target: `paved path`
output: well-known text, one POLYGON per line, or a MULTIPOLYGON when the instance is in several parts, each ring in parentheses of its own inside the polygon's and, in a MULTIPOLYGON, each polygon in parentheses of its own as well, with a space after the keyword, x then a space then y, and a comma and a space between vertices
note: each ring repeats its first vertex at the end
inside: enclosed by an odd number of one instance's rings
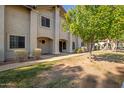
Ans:
POLYGON ((72 54, 66 55, 55 57, 53 57, 45 59, 33 61, 24 62, 20 63, 22 62, 18 63, 16 63, 8 64, 0 66, 0 71, 3 71, 16 68, 24 66, 27 66, 39 63, 50 61, 54 61, 63 59, 72 57, 77 56, 83 55, 86 53, 82 53, 80 54, 72 54))

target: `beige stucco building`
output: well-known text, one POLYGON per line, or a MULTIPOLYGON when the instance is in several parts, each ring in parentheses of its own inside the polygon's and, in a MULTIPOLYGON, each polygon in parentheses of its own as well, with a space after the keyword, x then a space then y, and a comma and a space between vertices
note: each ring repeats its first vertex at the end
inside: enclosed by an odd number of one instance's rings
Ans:
POLYGON ((5 5, 7 6, 1 5, 0 8, 0 61, 5 61, 10 55, 11 57, 11 52, 9 51, 16 49, 26 49, 29 53, 31 57, 32 53, 32 52, 34 48, 41 48, 42 50, 42 54, 58 54, 62 52, 66 52, 69 53, 73 52, 74 49, 77 48, 81 47, 81 39, 78 37, 74 36, 69 32, 64 32, 63 29, 62 25, 64 21, 64 13, 66 13, 63 7, 61 6, 49 5, 51 6, 41 6, 43 5, 35 6, 25 6, 19 5, 21 6, 5 5))

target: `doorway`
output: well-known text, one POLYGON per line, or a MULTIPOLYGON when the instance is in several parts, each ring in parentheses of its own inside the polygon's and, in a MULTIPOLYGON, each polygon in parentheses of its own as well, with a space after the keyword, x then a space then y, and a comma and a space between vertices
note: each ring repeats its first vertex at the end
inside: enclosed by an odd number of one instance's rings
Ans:
POLYGON ((59 41, 59 51, 62 52, 62 47, 63 49, 62 44, 63 44, 62 41, 59 41))

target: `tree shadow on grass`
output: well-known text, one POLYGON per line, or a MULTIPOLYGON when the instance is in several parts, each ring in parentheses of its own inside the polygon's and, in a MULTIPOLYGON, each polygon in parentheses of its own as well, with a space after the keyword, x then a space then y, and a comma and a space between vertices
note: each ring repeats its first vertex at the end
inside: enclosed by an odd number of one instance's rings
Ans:
POLYGON ((113 62, 120 63, 124 63, 124 54, 120 54, 112 53, 107 53, 103 54, 95 55, 95 61, 104 61, 113 62))
POLYGON ((118 50, 120 49, 116 50, 116 52, 120 53, 124 53, 124 50, 118 50))
POLYGON ((81 87, 86 88, 96 88, 98 84, 98 76, 87 74, 89 75, 87 75, 79 80, 81 80, 81 87))
POLYGON ((122 84, 124 81, 124 66, 117 66, 116 69, 117 72, 115 73, 108 71, 103 75, 106 77, 103 81, 102 79, 102 87, 109 88, 121 88, 122 84))
MULTIPOLYGON (((66 66, 63 64, 56 65, 51 68, 52 65, 50 63, 49 65, 43 64, 36 65, 29 67, 31 66, 16 69, 3 72, 4 73, 0 73, 0 87, 22 87, 29 88, 34 87, 34 88, 38 87, 51 88, 93 88, 97 87, 98 83, 98 81, 99 77, 95 75, 89 74, 84 73, 84 69, 80 66, 66 66), (83 76, 83 77, 81 76, 82 74, 83 76), (45 72, 40 72, 43 71, 45 72)), ((105 84, 109 82, 110 85, 114 84, 113 83, 118 86, 118 84, 113 80, 112 82, 111 79, 108 75, 106 80, 103 81, 105 82, 104 87, 109 87, 109 86, 105 84)), ((111 86, 114 87, 116 86, 111 86)))
POLYGON ((43 86, 43 83, 44 82, 36 84, 33 86, 38 87, 53 88, 83 88, 81 87, 88 88, 92 88, 97 87, 97 76, 89 74, 84 73, 84 69, 80 66, 67 66, 63 68, 63 67, 62 63, 61 65, 58 65, 53 68, 56 68, 45 75, 47 76, 43 76, 47 79, 43 82, 48 81, 46 83, 45 82, 43 86), (80 76, 85 75, 82 77, 80 76), (57 68, 58 70, 56 70, 57 68), (59 69, 58 68, 59 66, 59 69))
POLYGON ((46 79, 48 79, 48 78, 52 80, 52 81, 55 80, 55 82, 51 82, 51 84, 49 84, 45 87, 52 87, 50 86, 57 87, 57 86, 61 87, 62 86, 64 86, 64 84, 76 77, 77 74, 75 73, 82 71, 83 69, 79 66, 69 67, 68 65, 66 68, 62 69, 61 67, 65 66, 62 64, 55 66, 52 65, 54 64, 41 63, 43 64, 40 64, 24 67, 19 68, 6 71, 0 72, 0 87, 37 87, 38 83, 42 83, 42 81, 44 82, 44 78, 37 78, 38 73, 39 74, 42 74, 42 71, 46 71, 46 72, 50 70, 52 67, 54 70, 49 72, 52 72, 47 74, 49 75, 45 77, 44 73, 43 76, 46 78, 45 80, 47 81, 46 79), (35 82, 32 81, 35 80, 35 82), (41 81, 39 81, 40 79, 41 81), (59 84, 57 85, 55 84, 59 84), (60 85, 62 85, 60 86, 58 86, 60 85))
MULTIPOLYGON (((91 74, 85 73, 83 68, 80 66, 70 66, 62 67, 66 65, 62 64, 59 64, 61 65, 58 65, 53 68, 55 70, 50 71, 50 73, 47 73, 48 77, 46 80, 48 81, 47 83, 43 85, 44 84, 39 85, 41 84, 36 83, 37 87, 58 88, 94 88, 99 87, 100 84, 101 87, 108 88, 120 88, 123 80, 124 80, 124 69, 123 67, 119 67, 117 68, 117 72, 121 74, 116 74, 108 71, 104 74, 103 75, 107 78, 103 79, 102 79, 98 76, 91 74), (103 83, 99 83, 99 79, 101 82, 103 83)), ((36 87, 35 84, 34 86, 36 87)))
POLYGON ((119 66, 116 68, 119 74, 119 79, 118 79, 122 87, 122 83, 124 82, 124 66, 119 67, 121 66, 119 66))
POLYGON ((120 80, 121 76, 119 75, 114 74, 110 72, 108 72, 105 74, 106 77, 107 78, 102 81, 102 87, 109 88, 120 88, 121 87, 121 83, 120 80))
POLYGON ((22 87, 29 88, 33 87, 35 88, 39 87, 50 88, 95 88, 99 86, 99 80, 101 80, 101 87, 109 88, 110 87, 112 88, 117 87, 121 87, 121 84, 124 79, 124 68, 122 67, 117 67, 117 70, 120 74, 117 75, 111 72, 107 71, 104 75, 106 77, 104 80, 102 79, 98 76, 91 74, 86 73, 83 68, 84 67, 77 65, 79 66, 65 66, 65 64, 54 65, 52 64, 38 64, 36 65, 30 66, 7 71, 3 72, 0 73, 0 87, 22 87))
POLYGON ((25 67, 23 67, 15 69, 5 71, 1 72, 0 73, 0 87, 17 87, 17 86, 19 83, 20 82, 25 79, 29 79, 34 77, 35 76, 36 76, 39 71, 49 70, 52 66, 54 64, 41 63, 43 64, 38 64, 25 67))
POLYGON ((122 74, 124 78, 124 66, 122 67, 118 67, 116 68, 120 74, 121 76, 122 74))
POLYGON ((47 81, 45 85, 40 84, 36 87, 40 87, 55 88, 61 88, 72 87, 74 86, 69 86, 70 82, 78 78, 79 78, 80 75, 79 74, 82 70, 83 72, 83 68, 79 66, 71 66, 73 67, 69 66, 63 67, 66 65, 60 64, 55 66, 54 66, 53 70, 47 73, 45 77, 47 77, 48 83, 47 81))

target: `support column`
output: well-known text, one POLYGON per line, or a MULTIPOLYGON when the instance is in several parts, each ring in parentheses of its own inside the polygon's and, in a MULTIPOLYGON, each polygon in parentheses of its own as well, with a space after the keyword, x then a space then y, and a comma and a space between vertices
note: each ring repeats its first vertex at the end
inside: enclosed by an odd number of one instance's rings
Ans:
POLYGON ((5 61, 5 36, 4 23, 4 6, 2 5, 0 5, 0 61, 5 61))
POLYGON ((69 53, 70 53, 74 52, 72 50, 72 35, 73 34, 69 33, 69 53))
POLYGON ((37 18, 38 14, 36 13, 37 12, 32 10, 30 13, 30 57, 32 57, 33 50, 36 48, 37 48, 37 26, 38 22, 37 21, 38 19, 37 18))
POLYGON ((81 46, 80 38, 78 36, 77 38, 77 48, 80 48, 81 46))
POLYGON ((55 30, 54 35, 53 48, 53 54, 60 54, 59 49, 59 39, 60 25, 60 10, 58 6, 55 6, 55 30))

